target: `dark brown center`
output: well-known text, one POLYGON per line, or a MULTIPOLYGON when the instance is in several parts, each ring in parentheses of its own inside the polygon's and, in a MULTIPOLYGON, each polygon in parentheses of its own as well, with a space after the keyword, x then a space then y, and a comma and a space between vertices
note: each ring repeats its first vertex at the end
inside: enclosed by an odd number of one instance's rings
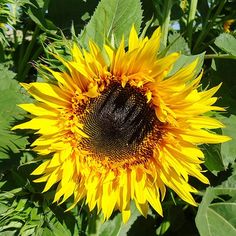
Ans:
POLYGON ((157 121, 154 109, 148 104, 145 96, 135 88, 127 85, 123 88, 119 83, 113 83, 102 94, 102 95, 90 102, 85 115, 84 126, 84 132, 90 137, 83 142, 96 156, 107 156, 112 159, 118 160, 119 159, 124 159, 131 155, 135 154, 139 146, 153 129, 154 125, 157 121))

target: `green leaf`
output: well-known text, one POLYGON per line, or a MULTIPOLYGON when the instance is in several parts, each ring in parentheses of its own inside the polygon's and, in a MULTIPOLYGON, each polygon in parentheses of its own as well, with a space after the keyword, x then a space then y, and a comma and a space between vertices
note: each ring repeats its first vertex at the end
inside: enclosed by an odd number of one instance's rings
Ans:
POLYGON ((163 235, 167 232, 171 225, 169 221, 163 221, 159 227, 158 228, 156 232, 157 232, 157 235, 163 235))
POLYGON ((22 223, 19 221, 11 221, 10 223, 6 225, 1 227, 0 230, 1 231, 3 231, 7 229, 21 228, 23 224, 24 223, 22 223))
POLYGON ((126 40, 130 32, 131 26, 134 24, 137 31, 139 31, 141 23, 142 17, 142 13, 141 4, 139 0, 112 0, 114 1, 107 0, 101 0, 96 9, 91 19, 83 31, 80 38, 81 42, 84 47, 88 47, 89 40, 96 42, 100 48, 102 48, 106 40, 113 41, 116 46, 118 45, 123 35, 126 40))
POLYGON ((119 232, 122 222, 121 214, 120 213, 116 215, 113 219, 108 221, 101 225, 101 227, 100 227, 98 235, 109 236, 115 236, 119 235, 119 232))
POLYGON ((51 233, 51 235, 64 236, 70 236, 71 234, 69 230, 68 231, 67 227, 63 226, 56 218, 53 218, 53 220, 51 220, 49 225, 50 227, 49 226, 51 233))
POLYGON ((126 224, 124 224, 122 220, 122 216, 120 212, 116 212, 108 221, 104 222, 103 223, 102 217, 101 215, 97 216, 96 214, 92 214, 89 218, 89 225, 87 234, 92 236, 93 235, 112 236, 135 235, 143 235, 147 232, 147 235, 152 235, 156 232, 155 231, 156 222, 152 214, 151 209, 148 213, 147 218, 141 215, 134 202, 132 201, 130 205, 131 212, 131 216, 126 224))
POLYGON ((216 39, 215 42, 216 46, 223 50, 223 51, 228 53, 234 56, 236 56, 236 39, 233 35, 226 33, 222 33, 224 34, 220 34, 216 39))
POLYGON ((232 140, 221 144, 221 153, 223 160, 224 166, 227 167, 230 163, 234 163, 234 162, 236 159, 236 147, 235 143, 236 137, 236 115, 232 115, 229 117, 219 117, 219 118, 223 123, 226 127, 222 129, 222 133, 232 138, 232 140))
POLYGON ((46 0, 40 1, 33 0, 29 6, 28 13, 29 16, 36 24, 38 26, 43 30, 49 33, 55 34, 57 30, 56 26, 49 20, 45 18, 46 9, 47 1, 46 0))
MULTIPOLYGON (((131 215, 129 221, 125 224, 121 223, 119 233, 118 235, 120 236, 124 235, 128 235, 128 233, 131 229, 132 226, 138 218, 139 217, 145 218, 140 214, 140 213, 134 203, 135 202, 131 202, 131 215)), ((143 226, 145 227, 144 224, 143 226)))
POLYGON ((183 54, 188 55, 190 54, 190 50, 186 41, 179 33, 175 32, 174 33, 169 35, 168 39, 169 43, 168 48, 167 55, 174 52, 179 52, 183 54))
POLYGON ((226 188, 236 188, 236 164, 233 164, 231 168, 232 172, 230 177, 225 181, 220 185, 226 188))
POLYGON ((121 226, 122 222, 121 214, 119 213, 116 214, 116 213, 107 221, 103 222, 103 218, 102 214, 98 214, 95 212, 93 212, 89 214, 88 218, 88 222, 87 226, 86 235, 96 236, 99 235, 107 236, 109 235, 113 236, 117 236, 121 226))
POLYGON ((198 229, 201 236, 220 236, 224 235, 231 236, 236 236, 236 218, 235 214, 236 210, 236 203, 235 205, 236 197, 236 188, 231 188, 217 187, 215 188, 208 188, 199 207, 198 212, 196 218, 196 225, 198 229))
POLYGON ((12 123, 16 120, 22 119, 25 112, 16 105, 22 103, 29 101, 29 97, 23 94, 23 90, 21 89, 19 84, 13 79, 15 74, 3 66, 5 65, 0 64, 0 82, 1 86, 0 89, 0 159, 4 159, 9 158, 9 155, 15 153, 19 153, 20 149, 24 149, 28 142, 26 137, 20 136, 10 131, 12 123))
POLYGON ((215 144, 207 145, 205 144, 201 146, 202 151, 203 151, 205 156, 205 160, 204 164, 207 168, 209 170, 214 173, 215 170, 216 174, 218 171, 222 171, 225 169, 224 166, 221 154, 221 145, 219 144, 215 144))
POLYGON ((179 70, 185 66, 189 64, 195 60, 197 57, 198 59, 198 63, 195 70, 195 75, 198 75, 200 72, 201 71, 204 60, 204 57, 205 53, 202 53, 200 54, 188 56, 184 55, 180 55, 180 56, 169 73, 168 76, 170 76, 174 74, 179 70))
POLYGON ((74 216, 70 213, 66 213, 59 206, 47 207, 47 201, 45 200, 42 202, 43 199, 36 194, 32 193, 29 195, 30 192, 26 192, 22 189, 14 189, 10 191, 0 192, 0 235, 4 235, 4 232, 9 231, 9 235, 50 235, 67 236, 74 235, 78 235, 78 225, 75 223, 77 222, 74 216), (65 223, 67 217, 73 225, 74 224, 73 228, 68 227, 68 224, 65 223), (54 209, 60 209, 60 218, 54 213, 54 209), (70 220, 68 217, 70 215, 70 220), (14 234, 15 230, 17 232, 14 234), (17 224, 20 223, 21 225, 17 224))

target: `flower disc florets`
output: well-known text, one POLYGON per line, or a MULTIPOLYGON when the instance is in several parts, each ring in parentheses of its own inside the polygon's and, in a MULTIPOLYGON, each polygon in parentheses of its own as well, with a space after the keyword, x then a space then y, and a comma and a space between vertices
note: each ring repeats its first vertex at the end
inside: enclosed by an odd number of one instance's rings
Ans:
POLYGON ((103 91, 101 95, 97 98, 91 100, 85 113, 85 117, 83 121, 84 125, 83 131, 90 137, 82 139, 82 144, 86 150, 90 150, 94 156, 100 159, 104 159, 105 157, 113 161, 122 162, 126 159, 128 165, 130 159, 136 159, 137 162, 141 162, 144 159, 148 158, 150 154, 152 155, 153 147, 150 142, 155 136, 156 142, 160 136, 160 131, 155 128, 159 124, 161 129, 161 124, 156 117, 154 108, 148 103, 146 97, 136 88, 134 88, 127 84, 124 88, 117 82, 116 82, 109 85, 107 89, 103 91), (149 146, 150 151, 146 150, 144 151, 142 147, 149 146), (139 158, 141 154, 143 158, 139 158))

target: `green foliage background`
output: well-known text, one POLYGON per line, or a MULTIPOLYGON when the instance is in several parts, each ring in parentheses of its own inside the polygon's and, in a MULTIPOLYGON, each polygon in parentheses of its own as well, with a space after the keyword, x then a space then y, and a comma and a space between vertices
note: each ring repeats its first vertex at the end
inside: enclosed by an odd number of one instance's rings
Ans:
POLYGON ((100 235, 104 236, 117 235, 169 235, 236 236, 236 88, 236 39, 235 22, 231 24, 226 33, 224 27, 228 20, 236 20, 236 2, 232 0, 168 0, 164 1, 154 0, 98 0, 0 0, 0 7, 0 235, 54 235, 58 236, 77 235, 100 235), (56 61, 52 59, 49 52, 56 49, 58 53, 66 54, 67 39, 72 39, 86 48, 90 37, 100 46, 109 42, 117 46, 123 34, 127 38, 132 24, 144 34, 150 35, 157 26, 162 26, 161 57, 178 50, 183 54, 173 68, 171 73, 192 61, 197 55, 200 59, 198 68, 204 67, 203 87, 211 87, 223 82, 222 86, 217 95, 221 98, 216 103, 227 108, 227 112, 219 114, 212 113, 226 125, 225 129, 216 131, 232 137, 232 141, 220 145, 201 145, 206 157, 205 168, 211 183, 209 187, 201 184, 195 180, 191 180, 192 184, 199 190, 199 194, 194 197, 199 204, 199 209, 188 205, 169 191, 163 203, 164 217, 160 218, 152 209, 145 220, 132 204, 133 213, 128 223, 123 225, 120 213, 114 213, 111 219, 103 224, 101 218, 94 212, 90 213, 84 203, 69 212, 64 212, 70 201, 59 206, 52 204, 54 190, 41 194, 43 186, 33 183, 30 174, 38 164, 39 159, 35 153, 31 152, 29 145, 35 137, 29 131, 13 133, 10 128, 15 124, 29 118, 28 114, 19 109, 16 105, 20 103, 30 102, 31 98, 21 89, 19 82, 41 81, 41 77, 33 66, 43 59, 53 67, 58 66, 56 61))

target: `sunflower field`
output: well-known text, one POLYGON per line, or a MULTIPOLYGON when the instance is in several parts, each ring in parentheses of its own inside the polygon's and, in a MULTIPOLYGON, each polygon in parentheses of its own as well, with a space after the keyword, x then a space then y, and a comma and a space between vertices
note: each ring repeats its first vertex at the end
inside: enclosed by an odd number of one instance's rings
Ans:
POLYGON ((31 0, 0 0, 0 236, 68 236, 72 235, 131 236, 147 235, 178 236, 236 236, 236 35, 236 0, 31 0))

